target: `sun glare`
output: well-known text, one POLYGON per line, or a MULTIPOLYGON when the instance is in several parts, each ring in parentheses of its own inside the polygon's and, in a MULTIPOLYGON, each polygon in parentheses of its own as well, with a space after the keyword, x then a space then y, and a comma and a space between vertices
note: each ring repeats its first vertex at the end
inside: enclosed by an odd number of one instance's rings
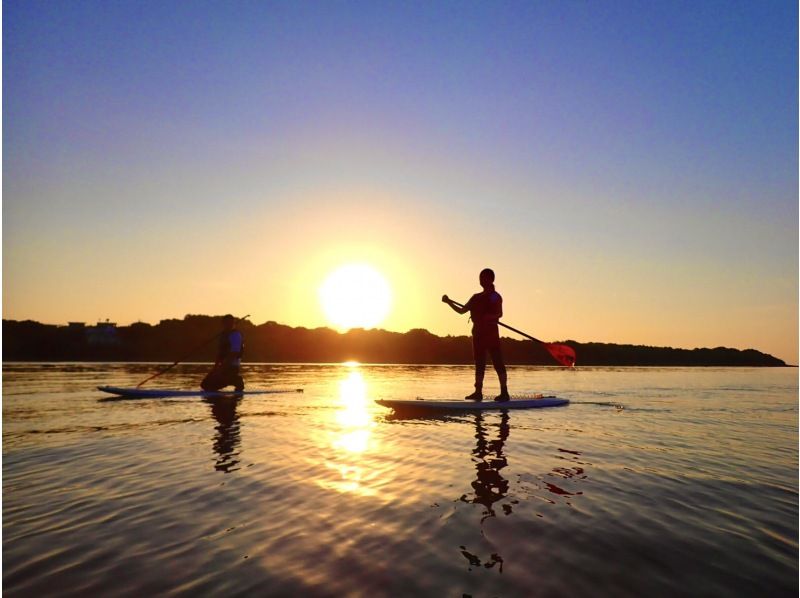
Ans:
POLYGON ((381 323, 388 315, 391 305, 391 290, 387 281, 376 269, 364 264, 349 264, 340 267, 329 274, 319 289, 319 298, 326 317, 331 324, 343 329, 356 328, 372 328, 381 323))

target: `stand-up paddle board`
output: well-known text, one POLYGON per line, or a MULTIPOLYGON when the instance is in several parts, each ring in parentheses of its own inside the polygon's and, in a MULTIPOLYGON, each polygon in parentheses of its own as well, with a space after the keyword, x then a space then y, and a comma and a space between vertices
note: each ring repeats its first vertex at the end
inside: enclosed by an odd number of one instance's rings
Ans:
POLYGON ((530 396, 526 397, 518 397, 506 402, 497 402, 488 397, 479 402, 462 400, 458 401, 446 401, 418 399, 414 400, 401 400, 383 399, 374 401, 383 406, 398 410, 476 411, 489 410, 526 409, 567 405, 570 400, 551 396, 530 396))
POLYGON ((235 395, 240 396, 259 395, 298 392, 303 392, 303 389, 261 389, 238 391, 204 391, 200 389, 194 390, 160 389, 125 388, 106 386, 97 386, 98 390, 120 397, 133 398, 157 398, 180 397, 206 397, 211 398, 235 395))

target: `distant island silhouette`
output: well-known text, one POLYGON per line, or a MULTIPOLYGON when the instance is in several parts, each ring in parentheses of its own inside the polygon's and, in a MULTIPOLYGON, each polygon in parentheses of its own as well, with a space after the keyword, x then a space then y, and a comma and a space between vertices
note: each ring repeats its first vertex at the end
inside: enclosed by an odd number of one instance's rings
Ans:
MULTIPOLYGON (((44 324, 33 321, 3 320, 3 361, 150 361, 169 362, 181 359, 185 361, 214 361, 215 343, 210 342, 187 357, 187 352, 213 338, 221 328, 221 316, 188 315, 182 319, 165 319, 154 325, 138 322, 124 327, 107 321, 89 325, 75 321, 65 326, 44 324)), ((402 334, 378 329, 353 329, 343 334, 328 328, 291 327, 271 321, 258 325, 245 321, 238 324, 246 339, 245 362, 289 362, 332 363, 354 360, 363 363, 429 364, 472 364, 472 348, 469 336, 437 336, 423 329, 413 329, 402 334)), ((786 366, 785 361, 753 349, 741 350, 723 347, 687 349, 591 342, 585 343, 567 340, 563 343, 575 348, 578 366, 786 366)), ((503 337, 501 342, 506 363, 512 365, 556 365, 551 356, 536 342, 503 337)))

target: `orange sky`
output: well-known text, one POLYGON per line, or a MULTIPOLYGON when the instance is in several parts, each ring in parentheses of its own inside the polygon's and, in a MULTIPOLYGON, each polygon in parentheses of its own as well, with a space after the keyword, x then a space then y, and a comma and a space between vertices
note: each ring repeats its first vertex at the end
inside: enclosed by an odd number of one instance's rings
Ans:
POLYGON ((795 355, 797 316, 792 300, 791 278, 770 297, 750 284, 751 271, 744 277, 700 260, 681 261, 680 255, 658 261, 642 256, 591 255, 587 250, 512 231, 481 242, 481 223, 458 213, 425 206, 427 202, 356 189, 287 199, 279 212, 266 207, 238 220, 234 255, 221 250, 210 231, 179 229, 170 236, 165 225, 155 223, 134 242, 109 240, 99 252, 79 243, 66 243, 56 252, 40 244, 31 248, 25 261, 12 261, 6 268, 3 281, 15 280, 15 289, 5 289, 4 317, 62 323, 70 320, 91 321, 108 318, 123 324, 138 320, 152 322, 189 313, 250 315, 254 323, 273 320, 290 325, 312 327, 329 325, 317 292, 326 275, 344 263, 367 263, 385 276, 392 290, 392 309, 381 327, 398 331, 421 327, 439 334, 468 334, 470 325, 439 301, 443 293, 463 302, 478 289, 477 272, 488 265, 496 270, 497 288, 504 297, 505 321, 544 340, 578 340, 687 347, 710 346, 754 347, 791 361, 795 355), (36 261, 49 259, 52 276, 37 277, 36 261))

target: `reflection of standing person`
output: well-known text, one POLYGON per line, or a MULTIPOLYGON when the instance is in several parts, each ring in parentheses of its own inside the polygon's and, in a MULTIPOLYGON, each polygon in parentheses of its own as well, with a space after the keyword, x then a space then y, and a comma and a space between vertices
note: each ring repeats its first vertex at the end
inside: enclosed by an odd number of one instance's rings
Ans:
MULTIPOLYGON (((476 470, 476 478, 471 484, 475 495, 470 499, 466 494, 461 497, 461 501, 481 505, 486 508, 481 519, 481 527, 486 519, 495 516, 493 505, 507 496, 510 484, 502 475, 500 471, 509 464, 503 451, 504 443, 508 438, 510 429, 508 411, 502 411, 499 426, 499 437, 495 440, 488 440, 487 428, 484 424, 484 415, 480 412, 476 413, 475 426, 476 445, 472 452, 476 470)), ((503 572, 503 559, 499 552, 494 552, 482 563, 477 555, 469 552, 466 546, 461 546, 462 555, 466 558, 471 566, 482 566, 487 569, 499 564, 499 572, 503 572)), ((511 514, 511 505, 503 504, 503 509, 506 515, 511 514)), ((494 545, 482 530, 481 535, 495 549, 494 545)))
POLYGON ((206 391, 216 391, 228 385, 233 385, 236 391, 242 391, 245 383, 239 373, 244 346, 243 335, 236 327, 236 322, 233 316, 229 314, 223 317, 223 330, 220 336, 218 352, 214 367, 206 376, 201 383, 201 388, 206 391))
POLYGON ((493 504, 506 496, 510 483, 501 475, 500 471, 507 466, 508 462, 503 451, 504 443, 508 438, 510 429, 508 412, 504 411, 501 415, 501 420, 499 426, 499 436, 497 440, 488 440, 482 413, 476 413, 476 446, 472 453, 474 457, 477 474, 476 479, 471 483, 476 495, 471 502, 482 504, 487 510, 486 516, 494 516, 493 504))
POLYGON ((212 414, 217 422, 216 433, 213 443, 214 452, 218 455, 215 466, 216 470, 228 473, 238 462, 236 449, 240 441, 240 429, 237 411, 237 397, 221 397, 223 398, 207 399, 211 406, 212 414))
POLYGON ((495 274, 491 269, 486 268, 480 272, 479 281, 483 291, 472 296, 464 306, 458 306, 445 294, 441 300, 446 303, 456 312, 462 314, 469 311, 473 323, 472 330, 473 349, 475 364, 475 391, 464 399, 478 401, 483 401, 483 385, 486 363, 486 352, 491 355, 493 365, 499 379, 501 391, 494 401, 504 402, 510 400, 507 388, 507 374, 500 346, 500 341, 498 321, 502 315, 502 297, 496 291, 494 285, 495 274))

